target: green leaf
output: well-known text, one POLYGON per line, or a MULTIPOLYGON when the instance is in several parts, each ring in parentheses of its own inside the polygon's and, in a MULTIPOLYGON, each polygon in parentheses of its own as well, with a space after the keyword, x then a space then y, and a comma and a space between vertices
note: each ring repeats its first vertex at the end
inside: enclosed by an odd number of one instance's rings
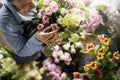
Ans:
POLYGON ((72 31, 76 31, 77 29, 77 27, 75 26, 71 26, 70 29, 72 31))
POLYGON ((80 28, 75 32, 79 34, 81 32, 83 32, 83 30, 84 29, 80 28))
POLYGON ((70 36, 70 32, 69 31, 65 31, 62 35, 62 38, 68 38, 70 36))
POLYGON ((85 49, 81 49, 83 50, 80 50, 81 53, 90 53, 85 49))
POLYGON ((0 54, 3 54, 4 57, 9 57, 13 58, 13 51, 12 51, 5 47, 1 46, 0 47, 0 48, 2 51, 0 54))
POLYGON ((95 9, 102 11, 103 12, 108 8, 104 5, 99 5, 95 7, 97 8, 95 9))
POLYGON ((108 60, 111 56, 111 52, 107 52, 109 53, 106 53, 106 57, 108 60))
POLYGON ((16 74, 12 76, 12 80, 14 80, 15 78, 15 80, 19 79, 21 79, 19 78, 23 76, 20 74, 16 74))
POLYGON ((45 56, 51 56, 53 51, 53 50, 46 46, 45 48, 44 46, 42 50, 45 56))

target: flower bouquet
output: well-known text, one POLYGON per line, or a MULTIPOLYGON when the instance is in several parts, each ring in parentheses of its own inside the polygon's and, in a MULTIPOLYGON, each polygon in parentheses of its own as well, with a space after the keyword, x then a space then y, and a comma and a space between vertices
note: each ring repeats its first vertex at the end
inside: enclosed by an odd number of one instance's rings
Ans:
POLYGON ((40 70, 39 72, 39 67, 37 65, 40 63, 36 61, 34 61, 29 63, 23 64, 17 64, 14 59, 12 54, 14 53, 10 50, 2 46, 0 46, 0 79, 3 80, 41 80, 42 78, 40 70))
POLYGON ((110 37, 105 32, 107 29, 106 22, 107 24, 108 19, 106 15, 111 11, 110 5, 106 4, 106 2, 102 1, 97 1, 91 4, 89 5, 91 6, 86 6, 85 3, 79 0, 39 0, 38 5, 38 15, 36 19, 38 20, 38 26, 33 28, 40 31, 46 27, 52 27, 52 31, 58 29, 58 38, 55 42, 50 45, 44 46, 43 49, 43 53, 48 57, 43 61, 43 65, 40 69, 43 73, 44 74, 45 73, 47 77, 52 80, 67 80, 78 79, 80 78, 84 80, 94 80, 99 79, 99 80, 103 79, 105 80, 112 79, 119 80, 118 76, 116 76, 116 72, 115 68, 117 67, 116 60, 117 59, 119 59, 119 52, 115 52, 113 55, 108 46, 110 41, 110 39, 103 37, 105 36, 110 37), (98 34, 105 34, 101 36, 97 37, 98 34), (102 27, 103 27, 102 30, 98 29, 102 27), (82 76, 79 74, 83 73, 82 76), (110 71, 109 73, 108 75, 108 71, 110 71), (86 54, 84 53, 88 53, 88 54, 86 54), (89 54, 89 53, 93 53, 91 54, 89 54), (100 30, 99 32, 97 31, 100 30))
MULTIPOLYGON (((35 14, 37 16, 31 21, 26 23, 25 27, 25 34, 28 38, 30 37, 38 30, 40 31, 47 27, 51 27, 52 29, 50 30, 58 30, 58 36, 57 40, 53 43, 49 45, 44 45, 42 50, 44 54, 47 58, 42 62, 42 66, 38 66, 29 64, 29 66, 32 66, 32 68, 28 68, 26 66, 24 67, 21 72, 17 71, 17 75, 25 72, 27 75, 27 72, 30 76, 24 76, 25 79, 21 78, 20 80, 29 80, 33 78, 36 80, 38 80, 35 76, 39 77, 39 80, 41 79, 45 80, 43 74, 46 78, 50 80, 97 80, 95 79, 104 80, 119 80, 119 78, 116 74, 116 68, 119 66, 115 63, 119 58, 119 53, 117 50, 113 52, 109 49, 109 44, 111 40, 109 37, 110 37, 106 31, 108 28, 106 24, 109 18, 106 15, 113 9, 111 9, 109 4, 104 1, 96 1, 86 5, 83 1, 79 0, 39 0, 38 3, 35 14), (36 73, 36 75, 32 75, 28 73, 32 71, 36 73), (28 69, 23 70, 25 68, 27 68, 28 69)), ((16 67, 18 71, 20 67, 16 67)))

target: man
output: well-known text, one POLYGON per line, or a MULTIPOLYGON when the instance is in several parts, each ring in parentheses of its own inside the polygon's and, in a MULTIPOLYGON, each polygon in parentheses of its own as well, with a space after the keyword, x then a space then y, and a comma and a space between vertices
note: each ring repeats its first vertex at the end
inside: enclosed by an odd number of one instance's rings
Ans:
POLYGON ((0 10, 0 29, 4 35, 11 48, 13 49, 15 58, 17 63, 25 63, 35 60, 40 57, 42 57, 41 51, 40 51, 42 47, 42 43, 49 44, 55 41, 56 37, 57 30, 47 33, 45 33, 45 31, 50 29, 49 27, 44 30, 41 32, 39 32, 39 31, 34 34, 30 39, 25 39, 27 38, 23 35, 24 33, 24 31, 23 26, 25 25, 21 23, 25 20, 25 17, 23 16, 28 16, 30 11, 35 7, 35 1, 33 0, 7 0, 7 1, 0 10))

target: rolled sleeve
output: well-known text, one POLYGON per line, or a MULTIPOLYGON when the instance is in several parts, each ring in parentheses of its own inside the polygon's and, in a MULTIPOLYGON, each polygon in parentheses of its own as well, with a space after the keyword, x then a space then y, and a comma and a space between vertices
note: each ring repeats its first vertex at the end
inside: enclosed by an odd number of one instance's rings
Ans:
POLYGON ((34 35, 33 35, 30 40, 31 40, 32 43, 34 43, 34 45, 39 46, 43 43, 41 42, 40 42, 37 40, 36 40, 34 35))

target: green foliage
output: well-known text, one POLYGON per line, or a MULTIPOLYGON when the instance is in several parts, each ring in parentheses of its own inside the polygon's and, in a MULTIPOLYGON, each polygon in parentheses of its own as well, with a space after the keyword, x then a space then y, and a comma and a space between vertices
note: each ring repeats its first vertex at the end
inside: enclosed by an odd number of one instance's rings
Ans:
POLYGON ((108 8, 104 5, 99 5, 95 7, 97 8, 95 9, 102 11, 103 12, 108 8))
POLYGON ((42 52, 43 50, 44 55, 48 57, 52 55, 53 49, 52 51, 50 47, 43 47, 42 52))

